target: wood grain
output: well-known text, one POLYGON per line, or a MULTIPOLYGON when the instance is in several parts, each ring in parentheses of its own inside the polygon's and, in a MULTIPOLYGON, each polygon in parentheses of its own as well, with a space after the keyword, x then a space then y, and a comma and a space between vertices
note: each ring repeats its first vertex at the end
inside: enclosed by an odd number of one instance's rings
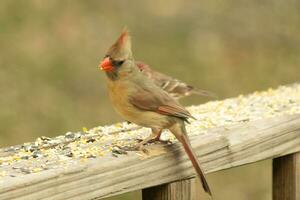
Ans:
POLYGON ((207 194, 203 191, 201 183, 199 179, 197 178, 192 178, 190 179, 185 179, 174 182, 161 185, 149 188, 143 189, 142 192, 142 199, 145 200, 207 200, 211 199, 208 194, 207 194))
POLYGON ((276 200, 300 200, 300 153, 295 153, 289 155, 274 159, 273 162, 273 199, 276 200))
POLYGON ((142 194, 143 200, 192 200, 192 190, 191 192, 192 185, 191 187, 192 181, 189 179, 185 179, 187 180, 182 180, 175 182, 157 186, 145 189, 143 189, 142 194))
MULTIPOLYGON (((112 157, 96 158, 83 163, 67 168, 57 166, 57 169, 53 169, 16 177, 8 177, 0 180, 0 200, 20 199, 24 200, 45 199, 67 200, 103 198, 127 192, 160 185, 194 176, 195 174, 194 170, 180 145, 177 143, 170 145, 157 145, 152 148, 163 149, 165 153, 143 159, 134 152, 128 154, 117 158, 112 157)), ((205 172, 207 173, 255 162, 266 159, 275 158, 300 151, 300 115, 287 115, 279 117, 264 119, 256 121, 246 122, 226 128, 222 127, 211 130, 207 134, 190 137, 192 144, 205 172)), ((212 193, 214 192, 212 184, 212 193)))

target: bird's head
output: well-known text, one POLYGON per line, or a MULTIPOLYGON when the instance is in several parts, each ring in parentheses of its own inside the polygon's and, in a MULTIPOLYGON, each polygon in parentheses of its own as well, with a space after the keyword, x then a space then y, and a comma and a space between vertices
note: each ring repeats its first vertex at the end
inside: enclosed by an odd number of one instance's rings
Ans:
POLYGON ((130 63, 134 62, 133 59, 131 48, 131 42, 129 32, 125 29, 121 34, 117 40, 109 49, 106 54, 104 58, 101 62, 99 66, 100 69, 105 71, 108 73, 115 73, 125 66, 129 65, 130 63))

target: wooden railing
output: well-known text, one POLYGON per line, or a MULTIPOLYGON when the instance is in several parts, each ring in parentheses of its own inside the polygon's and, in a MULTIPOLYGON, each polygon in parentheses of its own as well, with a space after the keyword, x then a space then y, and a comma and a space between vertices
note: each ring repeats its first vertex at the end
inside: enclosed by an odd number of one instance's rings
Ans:
MULTIPOLYGON (((34 142, 6 148, 0 149, 0 199, 31 199, 99 199, 141 189, 143 200, 158 200, 177 199, 187 200, 196 199, 195 194, 201 193, 199 199, 206 199, 205 195, 200 188, 195 188, 195 174, 190 162, 179 144, 167 133, 163 138, 170 139, 172 143, 159 143, 147 146, 148 153, 125 150, 137 142, 135 139, 143 137, 149 133, 147 129, 137 127, 131 124, 122 123, 111 126, 101 127, 77 133, 70 133, 54 138, 41 137, 34 142)), ((198 120, 192 122, 187 127, 192 145, 206 174, 267 159, 273 159, 273 200, 300 200, 300 142, 300 85, 294 85, 269 91, 222 101, 211 102, 207 104, 189 108, 192 113, 198 120)), ((211 185, 212 192, 214 193, 213 185, 211 185)))

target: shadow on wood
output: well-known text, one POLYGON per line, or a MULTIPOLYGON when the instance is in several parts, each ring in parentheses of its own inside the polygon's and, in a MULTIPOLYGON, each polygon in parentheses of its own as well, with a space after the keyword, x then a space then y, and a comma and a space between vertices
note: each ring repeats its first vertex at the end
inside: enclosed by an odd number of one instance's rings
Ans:
POLYGON ((286 156, 277 158, 273 160, 273 199, 276 200, 300 200, 300 153, 295 153, 286 156))

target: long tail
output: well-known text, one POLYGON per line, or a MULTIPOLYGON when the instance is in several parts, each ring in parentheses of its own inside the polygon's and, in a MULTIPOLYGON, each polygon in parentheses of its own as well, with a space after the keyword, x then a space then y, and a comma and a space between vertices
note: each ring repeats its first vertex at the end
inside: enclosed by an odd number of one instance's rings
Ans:
POLYGON ((189 90, 187 95, 189 96, 190 94, 194 94, 202 96, 210 97, 216 99, 219 97, 214 93, 206 90, 201 90, 203 89, 196 88, 192 86, 190 86, 190 90, 189 90))
POLYGON ((206 193, 207 192, 210 196, 212 195, 211 191, 207 182, 204 174, 200 166, 200 164, 190 144, 189 139, 188 139, 186 134, 182 134, 178 139, 182 144, 185 150, 193 165, 198 175, 199 176, 202 183, 202 186, 206 193))

